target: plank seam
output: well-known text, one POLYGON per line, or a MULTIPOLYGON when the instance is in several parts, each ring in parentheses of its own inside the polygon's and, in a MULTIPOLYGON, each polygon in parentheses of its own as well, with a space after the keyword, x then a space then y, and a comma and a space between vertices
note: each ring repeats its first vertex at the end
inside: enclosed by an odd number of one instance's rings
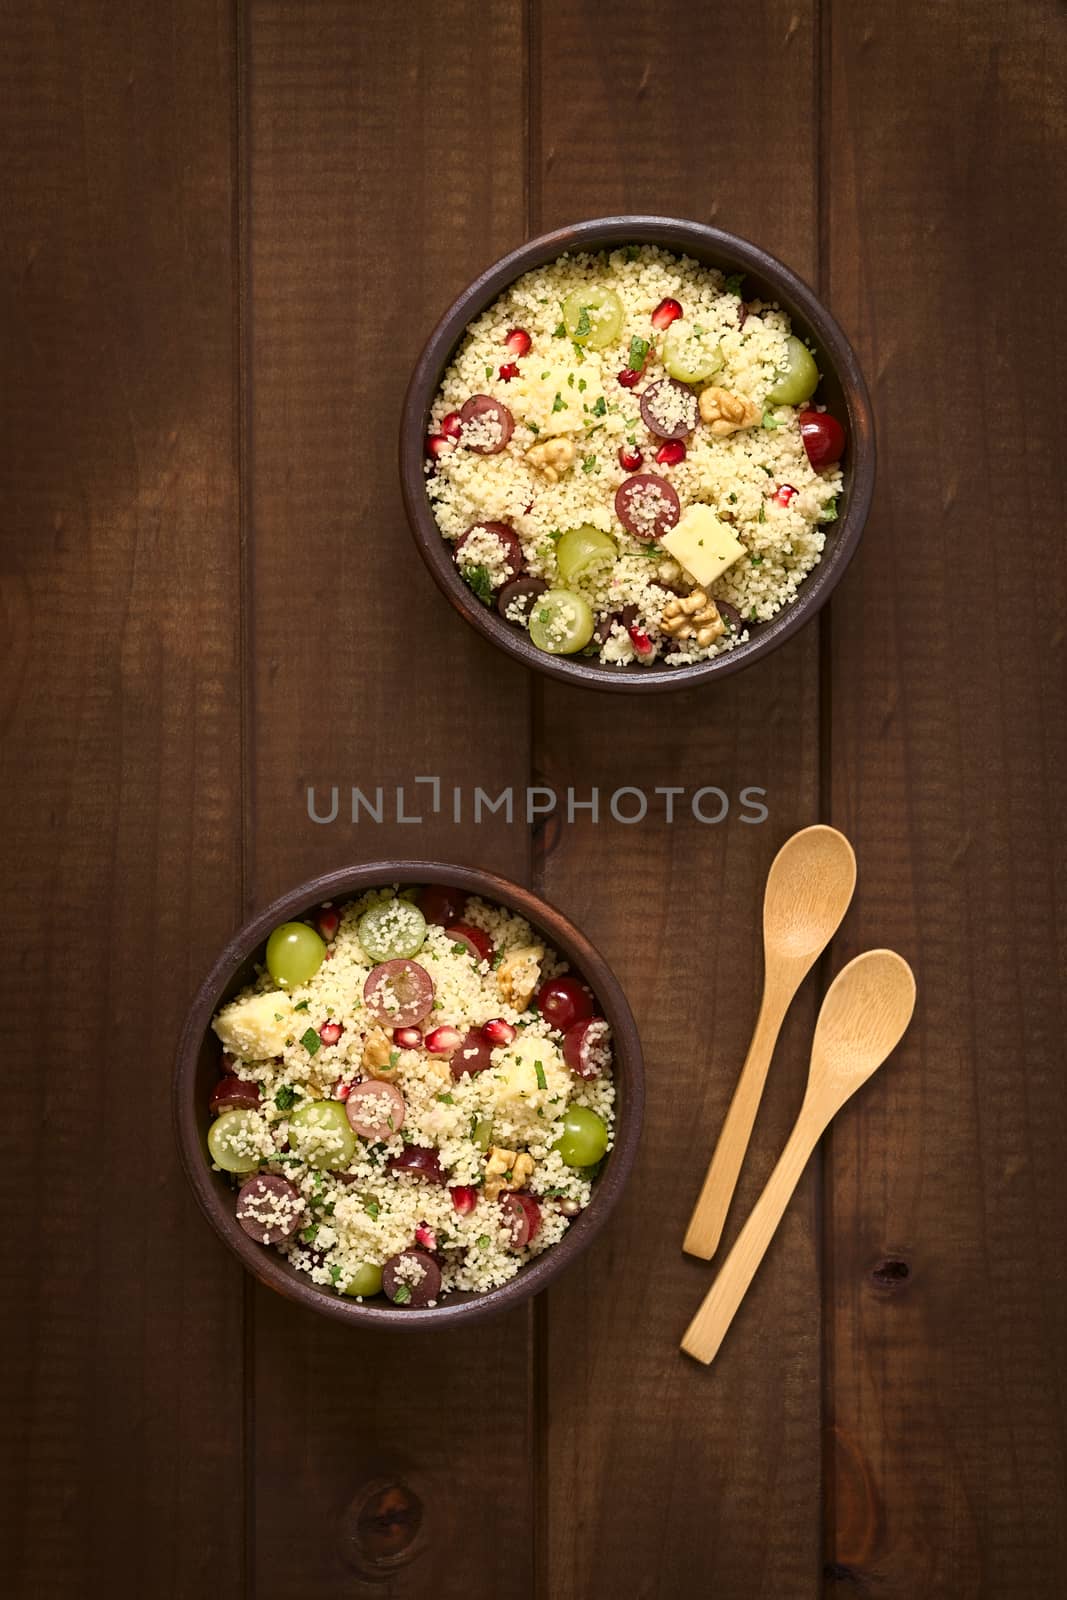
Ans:
MULTIPOLYGON (((252 612, 252 535, 250 505, 250 298, 249 289, 250 177, 248 129, 249 18, 245 0, 234 0, 233 21, 234 30, 233 229, 234 274, 238 537, 239 547, 240 763, 240 901, 242 917, 249 913, 255 860, 252 826, 254 808, 253 773, 250 751, 254 711, 254 632, 252 612)), ((241 1592, 244 1600, 253 1600, 255 1565, 255 1285, 249 1274, 242 1274, 242 1476, 244 1495, 241 1592)))

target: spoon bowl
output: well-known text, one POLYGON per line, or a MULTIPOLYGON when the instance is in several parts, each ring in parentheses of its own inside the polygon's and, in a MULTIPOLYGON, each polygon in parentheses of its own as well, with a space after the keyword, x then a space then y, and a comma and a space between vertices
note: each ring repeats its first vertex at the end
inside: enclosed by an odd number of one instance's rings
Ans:
POLYGON ((851 844, 838 830, 824 825, 815 825, 797 832, 783 845, 772 863, 765 889, 763 922, 765 954, 769 976, 773 965, 802 964, 802 977, 824 949, 841 923, 853 895, 856 879, 856 860, 851 844))

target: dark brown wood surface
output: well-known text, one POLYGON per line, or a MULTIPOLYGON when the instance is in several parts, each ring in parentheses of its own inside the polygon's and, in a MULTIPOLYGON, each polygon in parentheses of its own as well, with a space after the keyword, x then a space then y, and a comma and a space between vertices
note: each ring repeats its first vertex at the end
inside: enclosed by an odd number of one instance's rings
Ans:
POLYGON ((5 1588, 18 1596, 475 1597, 812 1600, 856 1592, 900 1600, 1048 1600, 1067 1589, 1065 876, 1061 806, 1067 780, 1060 407, 1065 24, 1053 0, 709 5, 461 0, 446 6, 267 0, 17 0, 0 19, 2 706, 6 1035, 3 1502, 5 1588), (419 565, 399 507, 394 432, 407 372, 433 320, 480 267, 539 228, 607 212, 649 210, 713 221, 764 244, 818 285, 858 347, 875 398, 880 484, 861 554, 822 619, 752 672, 647 706, 532 680, 455 619, 419 565), (167 1105, 171 1050, 194 982, 241 914, 311 872, 394 852, 469 860, 533 883, 581 924, 617 967, 643 1029, 650 1083, 646 1135, 628 1196, 590 1256, 531 1307, 447 1337, 357 1337, 253 1286, 198 1216, 178 1168, 167 1105), (678 1244, 755 1015, 762 879, 783 838, 819 817, 845 828, 860 855, 857 900, 823 972, 802 993, 781 1040, 728 1237, 767 1177, 799 1102, 819 988, 846 957, 874 943, 898 947, 916 966, 920 1009, 904 1047, 825 1139, 717 1362, 705 1372, 676 1345, 709 1276, 678 1244), (659 806, 646 822, 461 823, 431 813, 420 774, 465 786, 679 787, 766 788, 768 823, 710 826, 659 806), (309 821, 306 789, 404 787, 420 824, 309 821))

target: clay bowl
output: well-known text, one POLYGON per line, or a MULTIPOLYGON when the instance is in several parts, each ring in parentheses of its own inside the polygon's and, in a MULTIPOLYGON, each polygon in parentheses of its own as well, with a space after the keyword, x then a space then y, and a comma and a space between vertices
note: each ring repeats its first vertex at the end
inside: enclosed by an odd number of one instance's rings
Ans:
POLYGON ((637 1028, 621 988, 604 958, 566 917, 535 894, 503 878, 477 869, 434 862, 399 860, 350 867, 304 883, 247 921, 226 945, 196 993, 181 1033, 174 1074, 173 1113, 183 1165, 199 1204, 218 1235, 259 1281, 314 1311, 354 1325, 390 1328, 422 1328, 472 1322, 522 1302, 541 1290, 582 1254, 605 1224, 628 1179, 635 1158, 643 1111, 643 1060, 637 1028), (218 1078, 220 1046, 209 1025, 218 1007, 249 982, 273 927, 299 917, 324 902, 354 898, 369 888, 396 883, 452 884, 520 913, 554 946, 591 988, 614 1034, 617 1111, 615 1144, 596 1183, 589 1206, 572 1223, 561 1241, 526 1265, 507 1284, 483 1294, 456 1291, 435 1308, 405 1309, 383 1299, 358 1303, 317 1286, 273 1249, 256 1244, 235 1221, 233 1191, 224 1177, 213 1171, 206 1147, 210 1095, 218 1078))
POLYGON ((490 266, 457 298, 434 329, 413 371, 403 408, 400 438, 401 485, 409 522, 420 553, 436 583, 461 616, 498 647, 527 666, 562 681, 590 688, 644 694, 684 689, 746 668, 778 647, 814 617, 829 598, 855 552, 870 507, 875 477, 875 444, 872 412, 866 385, 848 340, 815 292, 789 268, 758 247, 731 233, 683 220, 645 216, 623 216, 581 222, 535 238, 490 266), (790 314, 794 332, 813 345, 823 377, 816 397, 847 422, 848 447, 843 464, 844 486, 836 522, 829 525, 822 560, 800 587, 797 598, 767 623, 757 624, 750 641, 719 658, 685 667, 631 665, 620 668, 583 658, 552 656, 535 647, 525 632, 479 602, 457 571, 450 547, 438 530, 425 489, 425 443, 431 406, 444 374, 469 324, 517 278, 567 252, 610 249, 626 243, 655 244, 731 274, 744 273, 746 297, 774 300, 790 314))

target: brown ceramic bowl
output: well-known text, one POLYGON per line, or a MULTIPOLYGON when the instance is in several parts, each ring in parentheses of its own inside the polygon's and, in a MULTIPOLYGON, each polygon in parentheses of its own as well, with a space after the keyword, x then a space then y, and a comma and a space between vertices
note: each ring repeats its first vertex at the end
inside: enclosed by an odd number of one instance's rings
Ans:
POLYGON ((775 649, 814 616, 830 596, 856 549, 872 499, 875 473, 874 425, 868 392, 850 343, 812 289, 780 261, 736 235, 692 222, 646 215, 585 221, 536 238, 495 263, 459 296, 433 331, 414 370, 404 403, 400 440, 400 474, 405 506, 417 546, 435 581, 459 613, 491 641, 528 666, 561 680, 591 688, 643 693, 681 689, 735 672, 775 649), (776 301, 790 314, 794 331, 814 345, 823 379, 816 395, 839 417, 847 417, 848 447, 843 463, 844 485, 837 521, 829 526, 822 560, 801 586, 797 598, 769 622, 758 624, 748 643, 709 661, 679 668, 663 665, 614 667, 581 657, 554 657, 538 649, 525 632, 479 602, 458 573, 450 548, 438 529, 425 490, 425 446, 430 410, 443 376, 471 321, 517 278, 569 251, 595 251, 627 243, 653 244, 729 273, 744 273, 747 295, 776 301))
POLYGON ((350 867, 313 880, 288 893, 244 924, 229 942, 196 993, 182 1032, 175 1067, 173 1110, 183 1164, 200 1205, 222 1239, 261 1282, 305 1306, 351 1324, 392 1328, 442 1326, 472 1321, 514 1305, 539 1291, 583 1252, 604 1225, 627 1180, 635 1158, 643 1111, 643 1061, 638 1033, 623 991, 603 957, 561 913, 531 892, 507 880, 474 868, 407 860, 350 867), (507 1284, 483 1294, 456 1291, 435 1308, 402 1309, 383 1299, 359 1303, 324 1290, 296 1270, 274 1249, 256 1244, 236 1222, 233 1191, 222 1175, 213 1171, 205 1140, 211 1117, 208 1102, 219 1073, 220 1046, 209 1025, 218 1007, 253 979, 255 961, 263 961, 266 939, 275 925, 302 916, 325 900, 350 899, 371 888, 394 883, 427 883, 457 886, 522 914, 588 983, 612 1029, 615 1053, 616 1114, 615 1143, 584 1212, 572 1222, 563 1239, 521 1269, 507 1284))

